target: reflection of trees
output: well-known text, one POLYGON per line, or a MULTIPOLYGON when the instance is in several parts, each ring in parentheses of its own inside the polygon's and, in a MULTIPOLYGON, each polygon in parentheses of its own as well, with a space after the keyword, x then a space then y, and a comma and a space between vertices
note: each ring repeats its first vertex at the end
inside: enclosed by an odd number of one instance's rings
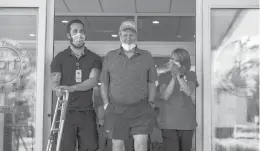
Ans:
POLYGON ((254 116, 259 116, 259 57, 258 59, 260 49, 260 45, 256 38, 258 37, 249 37, 244 39, 235 41, 227 45, 224 49, 219 51, 217 57, 215 61, 214 69, 216 75, 212 75, 217 79, 213 79, 218 81, 215 86, 218 94, 223 93, 223 91, 227 91, 233 95, 241 96, 247 98, 247 103, 248 121, 252 121, 254 116), (235 87, 232 89, 241 90, 236 92, 229 88, 229 89, 223 85, 223 81, 221 84, 220 81, 225 78, 225 82, 235 87), (241 93, 245 91, 245 95, 241 93))

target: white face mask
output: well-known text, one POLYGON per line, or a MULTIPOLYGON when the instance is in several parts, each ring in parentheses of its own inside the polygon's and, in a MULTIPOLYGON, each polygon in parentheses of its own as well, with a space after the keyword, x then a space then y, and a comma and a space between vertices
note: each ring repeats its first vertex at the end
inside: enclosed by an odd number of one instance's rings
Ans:
POLYGON ((180 63, 176 61, 171 60, 166 64, 171 67, 173 65, 175 65, 180 68, 181 67, 180 63))
POLYGON ((135 48, 136 46, 136 44, 135 43, 131 44, 127 44, 123 43, 121 44, 124 50, 129 51, 135 48))
POLYGON ((80 48, 80 47, 84 46, 85 36, 84 34, 79 33, 75 35, 74 35, 71 37, 72 39, 71 43, 76 47, 80 48))

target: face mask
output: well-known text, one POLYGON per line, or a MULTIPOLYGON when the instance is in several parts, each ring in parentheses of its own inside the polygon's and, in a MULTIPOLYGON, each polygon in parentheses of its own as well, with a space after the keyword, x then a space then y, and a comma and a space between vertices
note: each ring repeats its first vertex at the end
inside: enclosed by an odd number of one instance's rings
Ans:
POLYGON ((175 65, 180 68, 181 66, 179 62, 173 61, 170 60, 168 63, 169 66, 175 65))
POLYGON ((135 48, 136 46, 135 42, 134 44, 129 44, 131 45, 123 43, 122 42, 122 46, 124 50, 129 51, 135 48))
POLYGON ((76 48, 82 48, 84 46, 85 36, 86 35, 82 34, 78 33, 78 34, 72 36, 71 39, 71 44, 76 48))

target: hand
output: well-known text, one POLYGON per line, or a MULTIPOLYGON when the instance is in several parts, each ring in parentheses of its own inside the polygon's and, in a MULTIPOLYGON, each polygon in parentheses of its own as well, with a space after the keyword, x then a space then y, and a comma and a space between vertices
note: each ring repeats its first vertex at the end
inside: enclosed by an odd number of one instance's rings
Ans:
POLYGON ((67 90, 69 92, 75 92, 75 88, 74 90, 73 86, 60 86, 60 89, 65 90, 67 90))
POLYGON ((157 116, 159 114, 160 110, 161 109, 157 106, 156 105, 154 102, 149 102, 152 108, 156 114, 157 116))
POLYGON ((55 87, 55 92, 57 97, 61 97, 63 95, 63 91, 58 87, 56 89, 55 87))
POLYGON ((175 75, 175 77, 181 75, 181 70, 177 65, 173 64, 171 67, 171 71, 172 75, 175 75))
POLYGON ((161 98, 164 93, 167 87, 166 84, 162 84, 159 89, 160 89, 160 90, 161 98))
POLYGON ((156 106, 155 103, 150 101, 149 102, 151 106, 153 110, 154 108, 155 110, 156 106))

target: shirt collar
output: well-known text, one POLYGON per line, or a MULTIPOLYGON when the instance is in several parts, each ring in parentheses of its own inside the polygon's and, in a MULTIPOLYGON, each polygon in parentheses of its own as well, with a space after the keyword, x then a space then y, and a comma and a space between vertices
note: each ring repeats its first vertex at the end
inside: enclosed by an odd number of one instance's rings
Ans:
MULTIPOLYGON (((141 51, 137 46, 133 49, 135 49, 134 52, 135 54, 140 55, 141 55, 141 51)), ((121 45, 120 47, 117 51, 118 54, 121 55, 119 54, 124 54, 124 51, 121 45)))
MULTIPOLYGON (((82 54, 82 56, 86 56, 89 50, 84 46, 84 50, 82 54)), ((75 56, 74 53, 70 47, 69 45, 68 50, 70 56, 75 56)))

